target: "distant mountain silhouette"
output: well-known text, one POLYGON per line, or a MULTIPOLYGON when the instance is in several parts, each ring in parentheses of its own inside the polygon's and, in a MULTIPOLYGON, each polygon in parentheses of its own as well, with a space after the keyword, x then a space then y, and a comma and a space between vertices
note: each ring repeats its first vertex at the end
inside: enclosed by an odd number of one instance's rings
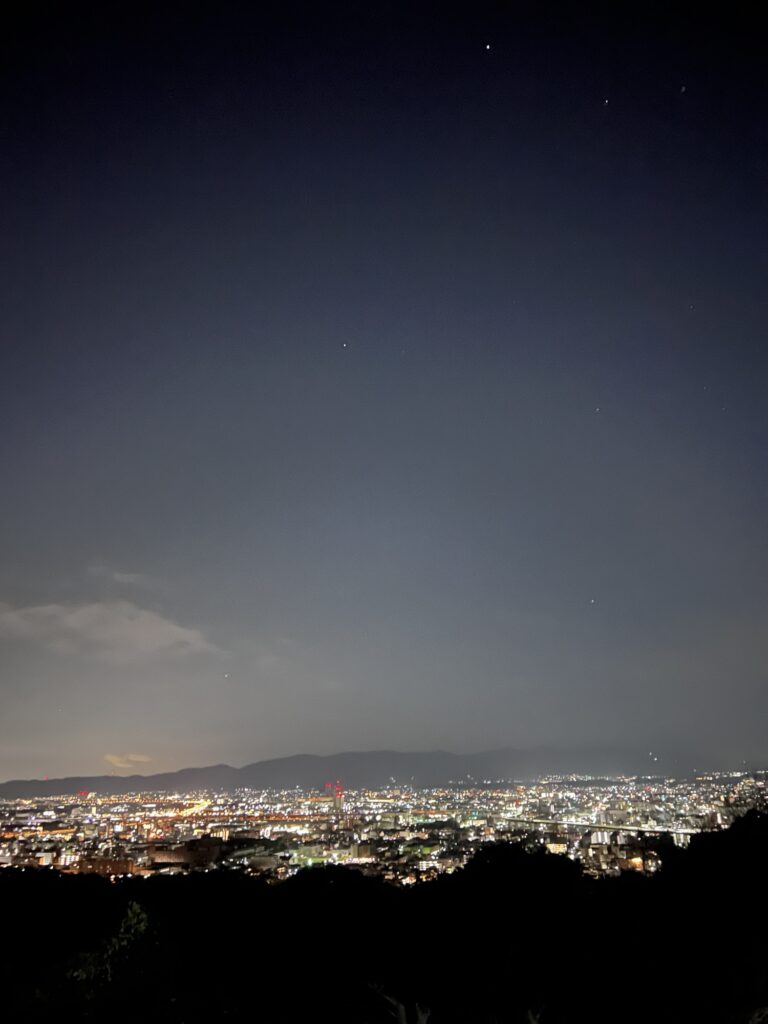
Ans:
POLYGON ((504 749, 474 754, 454 754, 442 751, 409 753, 390 751, 350 752, 324 756, 300 755, 261 761, 237 768, 222 764, 151 775, 69 777, 49 780, 13 780, 0 784, 0 798, 11 798, 75 794, 81 790, 109 795, 136 792, 189 792, 202 789, 230 790, 242 787, 261 788, 322 788, 326 781, 341 779, 347 788, 381 788, 391 784, 431 787, 460 782, 471 783, 523 780, 547 774, 589 774, 597 776, 623 774, 682 774, 691 770, 693 762, 661 763, 651 762, 646 754, 611 748, 559 748, 539 747, 525 750, 504 749))

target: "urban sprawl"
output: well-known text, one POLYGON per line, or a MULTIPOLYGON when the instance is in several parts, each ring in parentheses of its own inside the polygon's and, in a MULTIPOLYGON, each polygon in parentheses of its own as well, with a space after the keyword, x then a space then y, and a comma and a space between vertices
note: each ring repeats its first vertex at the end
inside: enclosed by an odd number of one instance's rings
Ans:
POLYGON ((396 785, 380 790, 346 790, 338 779, 315 790, 153 793, 112 796, 82 791, 79 795, 0 801, 0 868, 49 868, 65 872, 93 872, 112 877, 217 870, 240 870, 280 881, 307 867, 345 864, 403 886, 423 882, 463 867, 484 843, 513 840, 576 860, 592 875, 611 875, 626 871, 654 872, 660 867, 666 845, 686 846, 696 832, 725 828, 751 807, 765 808, 768 772, 712 773, 689 779, 630 777, 600 779, 583 776, 546 777, 532 782, 474 781, 431 790, 396 785))

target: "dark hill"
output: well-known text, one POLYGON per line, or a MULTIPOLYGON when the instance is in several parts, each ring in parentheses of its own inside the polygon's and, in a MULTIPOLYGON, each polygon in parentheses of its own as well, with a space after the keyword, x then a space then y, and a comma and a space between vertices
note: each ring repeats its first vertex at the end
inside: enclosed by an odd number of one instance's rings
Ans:
MULTIPOLYGON (((391 751, 351 752, 325 756, 299 755, 256 762, 238 769, 224 764, 153 775, 106 775, 43 780, 13 780, 0 784, 0 799, 74 794, 81 790, 106 794, 138 792, 189 792, 202 789, 229 790, 241 787, 266 788, 321 788, 327 781, 342 779, 347 788, 379 788, 392 784, 430 787, 459 782, 478 783, 524 779, 551 773, 575 773, 596 775, 634 774, 650 771, 648 759, 636 753, 607 748, 571 749, 536 748, 527 750, 504 749, 477 754, 459 755, 441 751, 408 753, 391 751)), ((679 773, 690 770, 690 765, 664 765, 664 771, 679 773)))
POLYGON ((295 1024, 616 1024, 763 1024, 768 1018, 768 895, 764 867, 768 846, 768 819, 751 812, 727 831, 695 836, 688 850, 663 850, 661 871, 651 878, 630 871, 617 878, 594 880, 567 858, 547 853, 536 844, 489 844, 463 869, 425 884, 402 888, 342 866, 308 869, 277 885, 232 870, 110 881, 100 876, 25 869, 0 869, 0 901, 7 926, 0 930, 0 987, 5 1020, 48 1023, 59 1019, 116 1024, 209 1024, 220 1021, 295 1024))

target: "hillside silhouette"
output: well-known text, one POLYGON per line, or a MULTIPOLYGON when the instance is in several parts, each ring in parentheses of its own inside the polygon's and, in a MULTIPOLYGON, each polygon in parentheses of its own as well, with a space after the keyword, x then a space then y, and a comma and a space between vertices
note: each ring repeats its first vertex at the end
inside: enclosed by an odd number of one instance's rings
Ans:
POLYGON ((685 852, 659 841, 663 867, 653 878, 634 874, 599 880, 584 875, 576 863, 524 843, 486 845, 463 870, 411 888, 398 888, 347 867, 314 868, 277 885, 233 871, 110 881, 91 875, 65 876, 49 870, 0 871, 0 905, 3 909, 1 988, 6 1019, 44 1020, 201 1022, 210 1021, 442 1024, 569 1024, 573 1022, 725 1022, 757 1024, 768 1016, 768 949, 766 859, 768 852, 768 817, 751 811, 726 831, 700 834, 685 852))
MULTIPOLYGON (((408 752, 385 750, 349 752, 327 755, 301 754, 259 761, 237 768, 225 764, 188 768, 157 774, 82 776, 48 779, 11 780, 0 783, 0 798, 13 799, 76 794, 84 790, 111 795, 141 792, 231 791, 240 788, 268 789, 319 788, 328 779, 342 778, 349 788, 384 788, 393 783, 427 788, 461 782, 470 785, 486 780, 535 778, 548 774, 585 774, 594 776, 647 773, 658 766, 649 763, 647 756, 636 751, 610 747, 538 747, 527 749, 508 748, 469 754, 457 754, 444 751, 408 752)), ((692 753, 680 758, 674 769, 679 773, 689 772, 698 761, 692 753)))

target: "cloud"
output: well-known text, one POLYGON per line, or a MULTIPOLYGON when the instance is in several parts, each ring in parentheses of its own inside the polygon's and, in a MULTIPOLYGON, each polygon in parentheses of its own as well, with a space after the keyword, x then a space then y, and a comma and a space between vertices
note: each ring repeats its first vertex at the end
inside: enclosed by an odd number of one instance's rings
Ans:
POLYGON ((154 578, 144 574, 119 570, 106 565, 98 564, 89 567, 87 571, 90 576, 115 583, 147 590, 156 590, 161 589, 160 582, 154 578))
POLYGON ((0 638, 23 641, 38 645, 61 654, 81 655, 115 663, 130 663, 158 655, 175 658, 217 652, 217 648, 209 642, 201 631, 184 627, 156 613, 126 601, 82 604, 52 604, 15 608, 8 604, 0 604, 0 638))
POLYGON ((133 753, 121 754, 116 754, 108 753, 104 755, 104 760, 114 767, 121 769, 130 769, 142 764, 151 762, 152 758, 146 755, 133 753))

